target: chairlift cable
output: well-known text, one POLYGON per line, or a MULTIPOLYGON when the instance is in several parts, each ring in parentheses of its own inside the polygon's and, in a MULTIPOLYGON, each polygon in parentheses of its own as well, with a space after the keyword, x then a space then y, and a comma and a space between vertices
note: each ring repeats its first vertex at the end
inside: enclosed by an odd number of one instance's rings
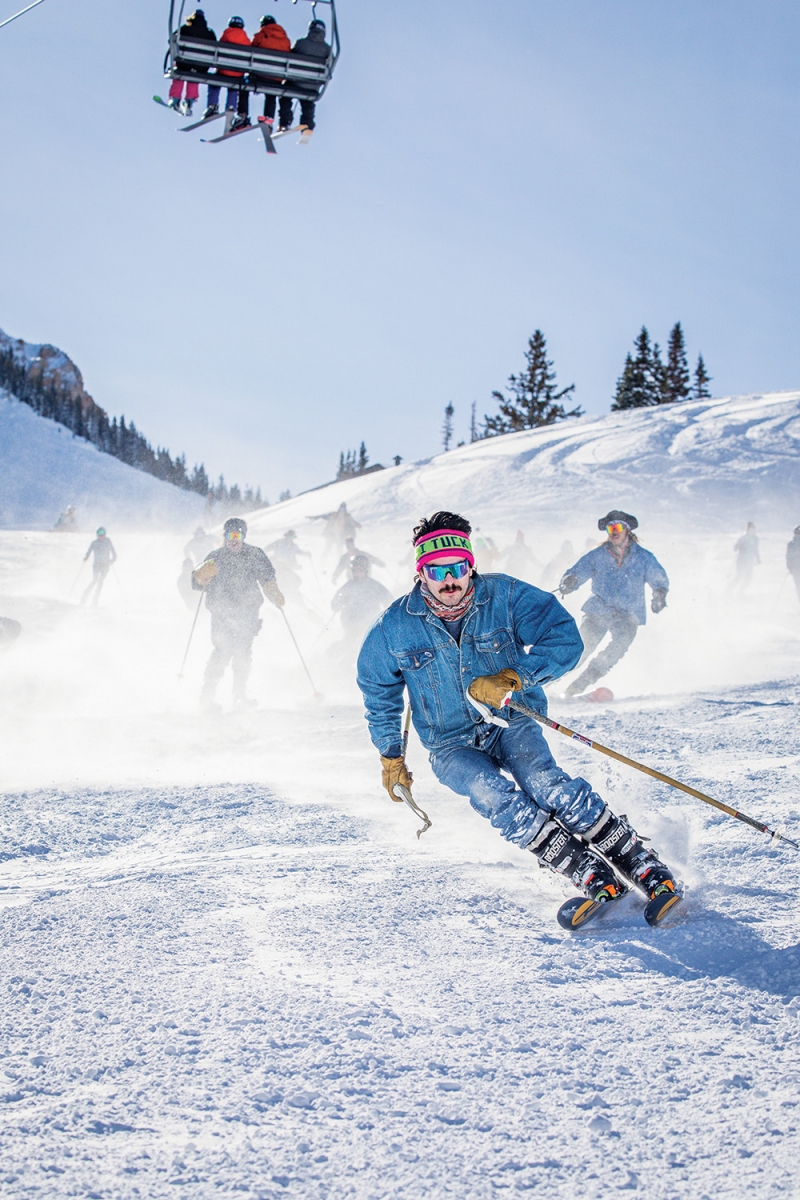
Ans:
POLYGON ((23 15, 45 1, 43 0, 33 0, 33 3, 30 4, 10 17, 1 22, 0 23, 0 28, 4 27, 19 17, 23 15))

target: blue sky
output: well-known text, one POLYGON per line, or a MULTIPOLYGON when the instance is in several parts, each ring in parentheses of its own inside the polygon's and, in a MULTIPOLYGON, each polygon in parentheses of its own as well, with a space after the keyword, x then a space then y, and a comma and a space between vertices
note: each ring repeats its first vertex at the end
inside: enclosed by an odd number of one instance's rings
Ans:
MULTIPOLYGON (((372 460, 418 459, 439 451, 444 405, 454 403, 457 438, 467 437, 471 402, 491 412, 490 393, 522 366, 527 337, 542 328, 562 384, 576 383, 576 400, 589 412, 606 412, 626 353, 643 322, 662 346, 675 319, 683 322, 692 363, 702 350, 716 394, 800 387, 798 220, 798 8, 786 0, 759 7, 734 0, 549 0, 502 3, 340 0, 342 55, 310 146, 283 145, 271 161, 254 134, 214 148, 175 131, 178 121, 149 98, 164 89, 167 3, 50 0, 0 32, 0 229, 0 326, 15 336, 58 344, 81 366, 89 392, 111 413, 131 416, 148 437, 230 479, 261 485, 271 499, 332 477, 340 451, 365 440, 372 460)), ((295 37, 306 27, 308 4, 274 0, 235 0, 252 34, 265 4, 295 37)), ((205 12, 219 33, 232 10, 209 0, 205 12)), ((5 0, 0 19, 22 5, 5 0)))

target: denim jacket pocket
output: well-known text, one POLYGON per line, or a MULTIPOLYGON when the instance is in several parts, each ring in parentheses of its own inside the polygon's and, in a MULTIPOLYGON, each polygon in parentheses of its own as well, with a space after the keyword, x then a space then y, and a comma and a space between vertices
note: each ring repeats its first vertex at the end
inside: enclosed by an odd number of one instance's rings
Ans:
POLYGON ((491 633, 481 635, 475 639, 475 651, 480 654, 497 654, 513 646, 514 640, 510 632, 504 628, 491 633))

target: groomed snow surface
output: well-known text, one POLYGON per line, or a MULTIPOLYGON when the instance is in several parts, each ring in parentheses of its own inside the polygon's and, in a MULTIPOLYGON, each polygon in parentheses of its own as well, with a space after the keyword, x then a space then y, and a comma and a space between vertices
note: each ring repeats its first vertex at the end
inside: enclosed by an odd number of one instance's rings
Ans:
MULTIPOLYGON (((714 463, 675 452, 675 475, 692 486, 656 489, 644 459, 615 458, 597 474, 575 464, 537 474, 518 457, 554 444, 555 431, 517 437, 347 483, 257 514, 250 540, 265 546, 290 526, 313 557, 301 560, 304 606, 286 609, 322 698, 315 701, 279 613, 265 604, 251 682, 258 709, 233 714, 226 680, 221 717, 199 717, 196 704, 209 642, 208 616, 201 612, 183 680, 177 677, 193 616, 174 586, 193 521, 179 534, 110 531, 120 557, 97 609, 78 604, 88 568, 75 580, 90 534, 0 532, 0 614, 23 621, 23 636, 0 655, 3 802, 0 1195, 15 1197, 379 1198, 535 1196, 603 1200, 619 1193, 656 1199, 797 1196, 800 979, 796 854, 726 816, 555 734, 548 735, 559 762, 590 779, 617 811, 624 811, 687 882, 687 899, 669 926, 651 931, 632 896, 577 935, 560 931, 554 913, 571 888, 504 841, 460 799, 436 784, 414 735, 409 752, 417 798, 434 825, 418 842, 414 815, 384 796, 349 664, 337 657, 338 621, 325 628, 333 587, 318 514, 346 502, 362 525, 357 542, 387 562, 376 574, 397 595, 410 580, 409 529, 418 515, 450 502, 505 548, 519 525, 543 565, 570 539, 579 555, 608 507, 637 503, 643 543, 656 552, 674 581, 667 610, 650 621, 607 681, 619 699, 606 708, 551 699, 551 711, 572 726, 799 837, 800 604, 782 563, 786 542, 799 518, 782 492, 789 465, 764 446, 764 420, 790 422, 795 397, 715 403, 749 405, 751 462, 762 558, 749 590, 732 595, 733 544, 743 531, 745 501, 726 515, 726 437, 718 436, 714 463)), ((629 422, 650 445, 675 413, 629 422)), ((609 439, 626 433, 620 416, 606 419, 609 439)), ((567 601, 577 616, 586 591, 567 601)))

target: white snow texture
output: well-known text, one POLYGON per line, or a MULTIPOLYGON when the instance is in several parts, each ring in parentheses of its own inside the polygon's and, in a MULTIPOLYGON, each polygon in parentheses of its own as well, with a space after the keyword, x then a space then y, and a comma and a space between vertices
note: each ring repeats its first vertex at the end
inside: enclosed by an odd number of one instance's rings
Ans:
MULTIPOLYGON (((547 736, 559 763, 586 778, 642 831, 688 886, 672 923, 650 930, 634 895, 574 935, 556 926, 555 909, 572 891, 436 782, 413 733, 409 750, 416 797, 434 824, 418 842, 414 815, 385 796, 353 678, 353 654, 330 611, 336 550, 326 548, 320 515, 345 503, 360 525, 356 543, 385 561, 373 574, 398 596, 412 581, 411 527, 438 507, 462 511, 503 550, 521 529, 535 557, 529 579, 551 589, 571 561, 600 540, 596 519, 615 506, 637 514, 642 542, 665 566, 672 581, 666 611, 650 617, 626 656, 605 680, 618 699, 607 707, 550 698, 551 712, 572 728, 669 773, 798 838, 800 603, 784 563, 785 547, 798 520, 800 392, 719 400, 579 420, 483 443, 332 486, 252 515, 249 541, 265 547, 292 527, 303 550, 300 593, 285 610, 322 699, 315 699, 280 613, 265 603, 250 686, 258 708, 200 717, 196 706, 209 646, 208 614, 201 610, 182 680, 177 677, 193 617, 175 586, 194 513, 180 533, 120 530, 102 513, 120 557, 96 608, 80 605, 89 535, 12 529, 0 533, 0 615, 21 621, 22 635, 1 651, 0 731, 3 778, 0 1195, 14 1197, 360 1200, 509 1196, 602 1200, 621 1194, 660 1200, 797 1197, 800 1040, 797 854, 730 817, 553 733, 547 736), (754 520, 762 550, 750 584, 734 587, 734 542, 754 520)), ((130 498, 122 476, 92 477, 95 496, 130 498)), ((46 450, 41 488, 61 470, 58 449, 46 450)), ((6 400, 3 430, 28 418, 6 400)), ((83 448, 63 431, 64 463, 83 448)), ((46 502, 57 510, 78 494, 61 492, 46 502)), ((565 601, 578 618, 586 588, 565 601)))

